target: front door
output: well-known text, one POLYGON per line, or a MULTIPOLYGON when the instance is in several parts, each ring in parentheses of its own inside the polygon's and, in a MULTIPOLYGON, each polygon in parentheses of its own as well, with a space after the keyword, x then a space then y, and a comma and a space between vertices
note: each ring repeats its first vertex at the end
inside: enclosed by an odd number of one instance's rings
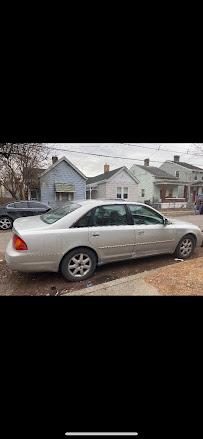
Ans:
POLYGON ((135 238, 135 234, 132 225, 128 225, 126 209, 124 204, 103 205, 95 209, 92 221, 92 225, 89 229, 89 240, 91 247, 95 249, 99 256, 101 261, 106 262, 115 260, 129 259, 132 255, 135 238))
POLYGON ((184 197, 187 202, 188 200, 188 186, 184 186, 184 197))
POLYGON ((176 238, 172 226, 163 224, 163 217, 152 209, 151 208, 139 205, 128 205, 133 218, 135 235, 135 245, 133 249, 133 253, 135 257, 169 253, 174 250, 175 242, 176 238))

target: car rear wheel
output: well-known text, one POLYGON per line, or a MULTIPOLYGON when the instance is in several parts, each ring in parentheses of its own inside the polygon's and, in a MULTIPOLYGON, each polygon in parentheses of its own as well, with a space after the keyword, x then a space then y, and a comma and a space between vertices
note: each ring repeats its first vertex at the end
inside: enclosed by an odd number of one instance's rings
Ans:
POLYGON ((96 257, 93 251, 89 249, 81 247, 73 250, 64 257, 61 264, 61 272, 66 279, 72 281, 79 281, 84 280, 91 276, 94 272, 96 267, 96 257))
POLYGON ((11 218, 4 216, 6 217, 0 217, 0 230, 8 230, 12 228, 13 224, 13 222, 11 218))
POLYGON ((190 235, 187 235, 183 237, 179 243, 177 248, 176 251, 176 256, 181 259, 186 259, 190 257, 193 253, 195 248, 195 239, 194 237, 190 235))

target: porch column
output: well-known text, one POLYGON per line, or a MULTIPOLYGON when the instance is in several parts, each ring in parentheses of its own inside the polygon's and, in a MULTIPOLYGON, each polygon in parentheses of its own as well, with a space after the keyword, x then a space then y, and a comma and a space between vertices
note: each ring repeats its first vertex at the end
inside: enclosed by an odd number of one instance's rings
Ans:
POLYGON ((165 185, 161 185, 160 190, 160 194, 161 202, 164 202, 165 200, 166 189, 165 185))

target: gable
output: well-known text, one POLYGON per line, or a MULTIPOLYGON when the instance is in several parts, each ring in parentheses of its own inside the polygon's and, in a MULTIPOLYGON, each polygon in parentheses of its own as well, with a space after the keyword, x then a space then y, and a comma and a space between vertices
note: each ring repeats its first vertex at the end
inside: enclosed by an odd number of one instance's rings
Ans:
POLYGON ((116 182, 122 184, 133 184, 137 185, 138 183, 138 181, 136 177, 132 175, 131 174, 127 169, 128 168, 121 168, 121 170, 115 174, 108 180, 107 184, 113 184, 116 182))
POLYGON ((75 172, 81 176, 84 180, 87 180, 87 177, 71 162, 65 157, 60 158, 57 162, 53 164, 44 171, 40 176, 40 178, 41 178, 45 175, 49 173, 54 171, 56 168, 60 167, 61 163, 62 163, 69 168, 70 168, 75 172))

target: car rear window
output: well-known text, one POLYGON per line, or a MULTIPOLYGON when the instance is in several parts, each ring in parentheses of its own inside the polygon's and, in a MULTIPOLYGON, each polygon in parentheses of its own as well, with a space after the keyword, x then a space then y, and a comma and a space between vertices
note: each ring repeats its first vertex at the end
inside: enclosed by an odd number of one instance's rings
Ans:
POLYGON ((49 224, 55 223, 57 221, 61 219, 73 211, 81 207, 81 205, 73 203, 67 203, 61 207, 54 209, 51 211, 40 216, 41 220, 46 223, 49 224))

